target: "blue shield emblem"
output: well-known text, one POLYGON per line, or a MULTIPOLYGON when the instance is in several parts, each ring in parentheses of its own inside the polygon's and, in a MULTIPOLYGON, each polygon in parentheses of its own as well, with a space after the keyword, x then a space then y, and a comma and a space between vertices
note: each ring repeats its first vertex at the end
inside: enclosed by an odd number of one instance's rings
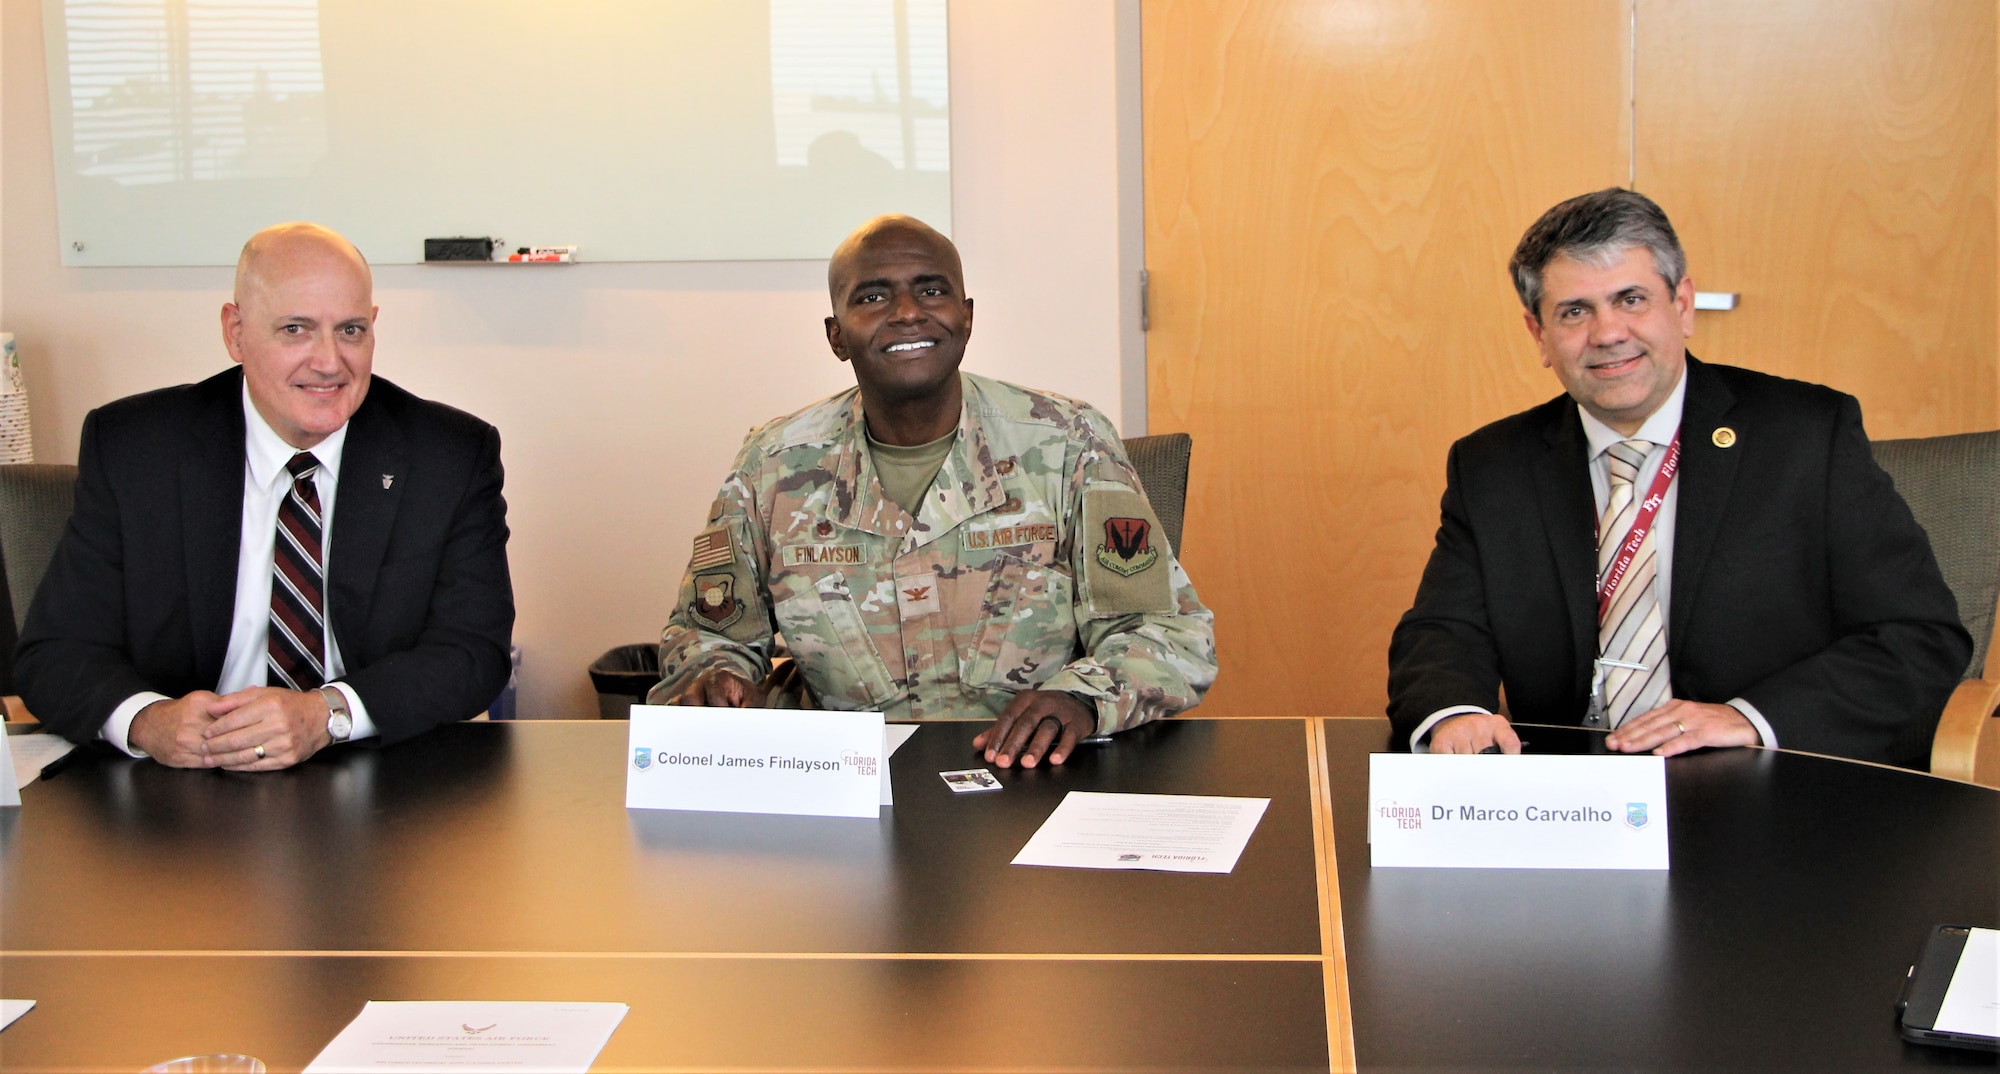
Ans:
POLYGON ((1625 823, 1632 829, 1643 829, 1649 823, 1647 802, 1632 802, 1627 804, 1625 823))
POLYGON ((637 747, 634 752, 633 763, 636 769, 643 770, 648 768, 652 762, 652 751, 645 747, 637 747))

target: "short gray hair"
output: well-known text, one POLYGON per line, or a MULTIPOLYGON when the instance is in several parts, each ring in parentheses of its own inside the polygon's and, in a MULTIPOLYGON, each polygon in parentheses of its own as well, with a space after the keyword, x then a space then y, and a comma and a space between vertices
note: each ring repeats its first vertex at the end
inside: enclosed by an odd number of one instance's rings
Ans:
POLYGON ((1543 288, 1543 272, 1548 264, 1559 256, 1602 267, 1618 260, 1626 250, 1643 247, 1650 251, 1654 266, 1670 291, 1678 287, 1686 271, 1686 256, 1665 213, 1654 201, 1634 191, 1613 187, 1569 199, 1549 209, 1523 235, 1508 266, 1517 294, 1526 310, 1539 320, 1543 288))

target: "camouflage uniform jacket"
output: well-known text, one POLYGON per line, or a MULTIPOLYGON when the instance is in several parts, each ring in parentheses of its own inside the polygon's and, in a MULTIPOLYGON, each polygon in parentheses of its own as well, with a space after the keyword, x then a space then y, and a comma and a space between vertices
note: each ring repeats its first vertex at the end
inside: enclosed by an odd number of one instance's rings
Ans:
POLYGON ((660 702, 705 668, 721 664, 756 680, 766 674, 780 633, 823 708, 883 710, 890 718, 991 718, 1023 689, 1063 690, 1095 700, 1099 733, 1114 732, 1195 706, 1216 675, 1212 619, 1166 542, 1115 431, 1101 413, 1082 403, 963 373, 964 412, 955 443, 914 518, 883 494, 866 441, 859 390, 845 392, 752 431, 711 509, 662 639, 660 702))

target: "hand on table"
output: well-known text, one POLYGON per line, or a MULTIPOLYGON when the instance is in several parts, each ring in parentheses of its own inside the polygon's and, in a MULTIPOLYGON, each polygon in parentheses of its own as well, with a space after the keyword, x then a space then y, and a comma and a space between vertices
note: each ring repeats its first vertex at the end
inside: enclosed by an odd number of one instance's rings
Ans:
POLYGON ((1433 726, 1429 735, 1429 751, 1434 754, 1478 754, 1495 745, 1504 754, 1521 754, 1521 741, 1506 718, 1497 714, 1479 713, 1464 713, 1444 719, 1433 726))
POLYGON ((724 667, 711 667, 701 672, 679 692, 668 699, 667 704, 684 706, 757 708, 766 706, 766 691, 734 670, 724 667))
POLYGON ((984 749, 985 760, 1002 768, 1010 767, 1017 757, 1023 769, 1035 767, 1044 755, 1053 766, 1062 764, 1082 739, 1096 733, 1097 718, 1094 708, 1076 696, 1062 691, 1029 690, 1017 694, 989 728, 976 736, 973 742, 975 749, 984 749))
POLYGON ((214 720, 213 706, 222 699, 211 691, 195 691, 180 698, 153 702, 140 710, 130 725, 127 734, 129 744, 163 765, 187 768, 213 767, 204 733, 214 720))
POLYGON ((327 729, 329 710, 319 691, 295 691, 265 686, 245 688, 217 699, 209 708, 215 718, 203 731, 210 765, 234 771, 272 771, 299 764, 332 742, 327 729))
POLYGON ((1630 753, 1649 751, 1663 758, 1703 747, 1752 746, 1760 744, 1761 736, 1739 710, 1726 704, 1709 704, 1673 699, 1663 705, 1628 719, 1607 737, 1606 746, 1615 751, 1630 753))

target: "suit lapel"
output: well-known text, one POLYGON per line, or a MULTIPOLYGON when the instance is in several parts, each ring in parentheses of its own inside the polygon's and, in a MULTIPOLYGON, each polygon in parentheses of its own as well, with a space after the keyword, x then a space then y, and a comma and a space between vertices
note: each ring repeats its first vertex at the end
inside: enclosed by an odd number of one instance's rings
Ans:
POLYGON ((1596 645, 1594 501, 1588 472, 1587 443, 1575 405, 1566 398, 1557 400, 1542 431, 1545 450, 1533 461, 1537 497, 1571 626, 1578 673, 1587 679, 1589 662, 1595 657, 1596 645))
POLYGON ((220 677, 232 628, 241 534, 245 472, 245 421, 241 396, 241 379, 239 374, 213 378, 216 388, 190 429, 190 450, 179 461, 182 536, 187 574, 188 611, 198 681, 214 684, 220 677))
POLYGON ((1730 498, 1742 452, 1716 446, 1712 436, 1735 405, 1735 398, 1724 383, 1690 354, 1687 365, 1688 386, 1682 415, 1682 456, 1675 526, 1671 603, 1668 634, 1670 662, 1679 658, 1701 579, 1722 524, 1722 514, 1730 498))
POLYGON ((400 501, 409 481, 405 439, 400 425, 379 405, 373 391, 352 417, 344 446, 328 542, 329 609, 331 625, 345 663, 351 667, 364 656, 356 646, 370 615, 375 581, 391 535, 400 501))

